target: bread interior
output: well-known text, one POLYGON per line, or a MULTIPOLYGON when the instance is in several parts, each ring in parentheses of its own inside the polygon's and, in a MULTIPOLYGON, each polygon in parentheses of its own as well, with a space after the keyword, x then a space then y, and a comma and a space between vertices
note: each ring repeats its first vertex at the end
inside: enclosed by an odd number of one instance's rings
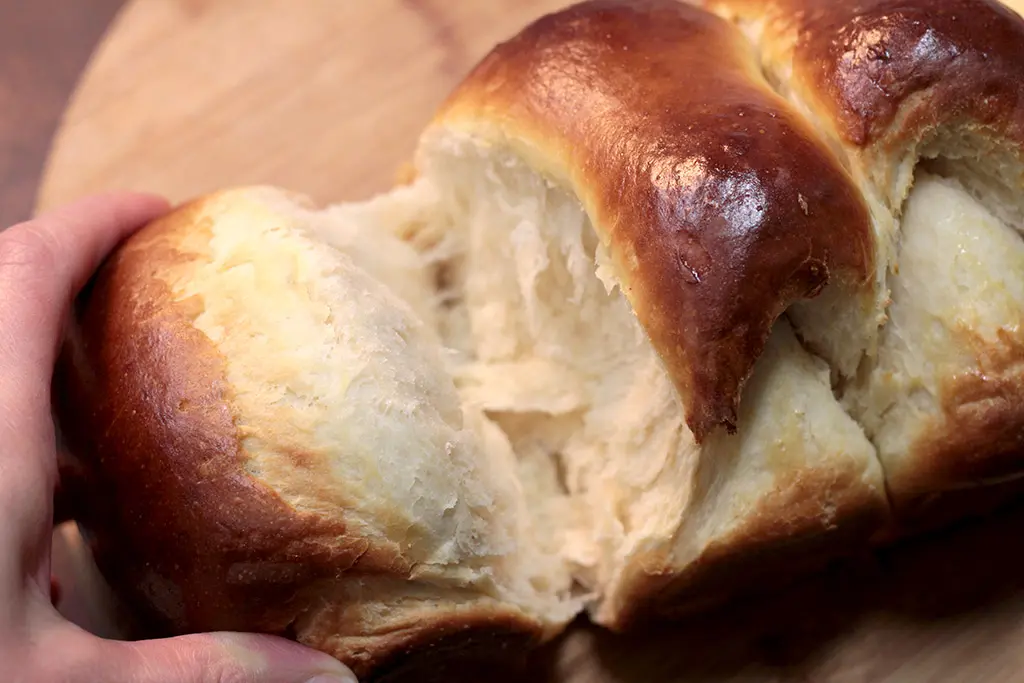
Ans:
POLYGON ((794 77, 789 56, 777 54, 764 36, 769 25, 763 17, 733 12, 728 3, 714 11, 732 20, 758 50, 766 81, 811 124, 848 169, 868 205, 876 238, 877 336, 864 345, 857 331, 857 309, 840 303, 832 308, 838 315, 818 316, 815 311, 831 305, 835 290, 815 302, 795 306, 791 316, 798 330, 831 365, 842 402, 877 446, 894 500, 912 493, 931 494, 943 486, 966 488, 994 482, 971 468, 971 459, 988 469, 998 459, 999 479, 1020 477, 1019 456, 1021 447, 1016 393, 1024 383, 1024 354, 1020 334, 1024 302, 1018 277, 1024 246, 1019 238, 1024 229, 1024 163, 1016 140, 1006 139, 993 127, 957 120, 913 134, 922 126, 916 117, 928 109, 928 91, 904 105, 885 138, 863 149, 847 146, 830 118, 805 99, 800 80, 794 77), (974 387, 965 393, 962 379, 974 377, 974 387), (957 439, 970 425, 977 437, 957 439), (1003 443, 995 450, 978 440, 1003 443), (961 470, 933 477, 944 468, 961 470))
POLYGON ((543 544, 564 560, 598 621, 611 624, 648 581, 645 567, 678 575, 718 552, 743 551, 751 542, 770 544, 828 532, 839 524, 850 490, 884 499, 881 471, 869 441, 833 397, 828 366, 802 348, 785 318, 780 320, 744 394, 738 435, 717 434, 699 448, 684 423, 682 407, 671 381, 623 295, 606 254, 578 201, 569 192, 534 172, 514 156, 457 135, 445 135, 424 146, 417 183, 363 205, 332 210, 368 213, 368 206, 388 207, 405 193, 432 193, 435 204, 417 219, 369 219, 417 247, 436 282, 438 298, 424 317, 433 317, 446 348, 452 374, 467 413, 484 415, 513 448, 523 491, 543 544))
POLYGON ((535 172, 511 153, 456 133, 426 139, 418 180, 368 202, 336 206, 318 215, 320 237, 345 251, 406 302, 434 330, 481 456, 504 463, 524 518, 507 561, 510 573, 522 572, 524 583, 555 588, 538 602, 524 589, 513 598, 563 621, 584 598, 597 621, 612 624, 650 580, 646 572, 683 576, 717 556, 841 528, 852 507, 874 503, 849 501, 850 491, 885 504, 883 473, 872 437, 887 467, 897 468, 899 459, 940 406, 941 363, 970 364, 953 330, 968 327, 991 337, 1017 314, 1024 299, 1021 284, 1008 276, 1024 265, 1024 247, 1015 233, 959 181, 920 172, 905 207, 899 273, 889 280, 893 301, 873 369, 863 382, 841 392, 828 363, 803 347, 787 316, 780 318, 743 394, 738 434, 717 433, 698 447, 683 420, 682 406, 659 357, 633 315, 607 254, 577 199, 563 187, 535 172), (979 306, 959 294, 974 291, 986 302, 979 306))
MULTIPOLYGON (((445 464, 437 469, 408 460, 409 451, 371 455, 392 495, 381 510, 407 504, 409 518, 425 525, 424 545, 406 550, 419 563, 414 582, 365 577, 342 588, 346 601, 376 600, 375 610, 407 610, 441 595, 451 603, 494 600, 518 606, 554 634, 585 605, 597 621, 614 627, 632 605, 719 566, 715 563, 843 530, 861 510, 885 505, 883 471, 869 436, 882 448, 882 462, 891 468, 942 402, 934 383, 950 367, 969 367, 957 329, 996 337, 1024 302, 1021 285, 1008 276, 1024 263, 1020 238, 961 182, 921 172, 906 204, 900 272, 890 281, 894 301, 875 370, 838 401, 830 365, 805 348, 786 315, 778 321, 742 397, 738 434, 716 433, 699 447, 686 427, 676 390, 622 292, 621 281, 578 200, 561 185, 538 174, 510 152, 450 131, 425 140, 417 181, 373 199, 314 211, 283 197, 263 199, 300 226, 302 249, 283 259, 284 242, 265 252, 264 279, 273 263, 292 263, 314 251, 350 280, 346 291, 325 289, 336 324, 356 335, 374 336, 373 315, 393 311, 417 333, 400 335, 385 356, 394 358, 415 401, 435 400, 438 392, 460 409, 461 419, 445 418, 446 447, 421 452, 445 464), (407 474, 419 470, 451 481, 431 484, 407 474), (447 465, 474 458, 479 468, 447 465), (981 305, 960 294, 979 293, 981 305), (846 410, 864 422, 868 435, 846 410)), ((415 447, 436 442, 435 423, 400 425, 415 447)), ((254 245, 250 225, 233 238, 254 245)), ((303 286, 292 273, 275 286, 303 286)), ((378 400, 381 387, 366 387, 377 411, 378 400)), ((281 494, 302 497, 307 483, 281 494)), ((381 423, 392 429, 386 403, 381 423)), ((252 466, 274 468, 272 458, 252 466)))
MULTIPOLYGON (((1004 430, 1020 428, 1005 421, 1015 410, 1016 397, 999 387, 1024 384, 1024 362, 1020 331, 1024 316, 1024 241, 1020 240, 1024 218, 1024 205, 1009 179, 1020 172, 1020 163, 979 136, 940 139, 924 152, 934 158, 912 166, 914 176, 903 174, 894 193, 907 198, 901 207, 899 256, 888 281, 891 301, 876 360, 846 394, 845 401, 875 443, 888 476, 902 487, 933 493, 937 482, 929 481, 911 455, 935 435, 950 440, 956 427, 946 422, 967 411, 991 423, 987 428, 994 442, 1004 430), (981 380, 981 391, 962 392, 959 382, 973 377, 981 380)), ((973 476, 966 480, 941 482, 954 488, 995 482, 983 476, 973 476)), ((995 479, 1017 478, 1024 472, 1001 472, 995 479)))
POLYGON ((300 640, 331 648, 324 638, 347 638, 345 651, 355 640, 431 628, 430 620, 445 619, 438 629, 460 619, 452 610, 490 609, 490 614, 519 610, 546 636, 556 634, 580 609, 567 568, 555 548, 561 541, 536 513, 542 476, 525 488, 506 436, 470 404, 463 404, 452 380, 454 361, 438 336, 438 297, 432 281, 432 261, 395 233, 438 218, 433 192, 423 185, 399 189, 375 200, 316 211, 269 187, 220 194, 204 203, 211 236, 198 229, 190 234, 197 255, 208 249, 210 258, 182 260, 182 271, 167 274, 180 299, 203 301, 203 312, 193 323, 223 349, 250 473, 272 488, 293 507, 326 518, 342 514, 349 539, 362 539, 371 553, 394 553, 388 562, 409 563, 408 578, 395 578, 395 570, 348 572, 316 589, 335 598, 305 612, 292 627, 300 640))

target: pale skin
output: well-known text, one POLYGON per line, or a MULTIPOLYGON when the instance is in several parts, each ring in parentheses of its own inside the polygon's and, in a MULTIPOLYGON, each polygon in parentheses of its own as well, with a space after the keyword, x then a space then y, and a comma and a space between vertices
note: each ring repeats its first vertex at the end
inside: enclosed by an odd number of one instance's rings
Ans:
POLYGON ((324 683, 355 682, 354 676, 336 660, 285 640, 266 636, 221 633, 192 635, 160 640, 122 642, 99 639, 62 618, 51 603, 50 546, 58 472, 55 433, 51 415, 51 380, 65 320, 72 299, 114 247, 134 231, 169 208, 164 199, 147 195, 118 193, 88 198, 0 232, 0 661, 5 680, 21 683, 324 683))

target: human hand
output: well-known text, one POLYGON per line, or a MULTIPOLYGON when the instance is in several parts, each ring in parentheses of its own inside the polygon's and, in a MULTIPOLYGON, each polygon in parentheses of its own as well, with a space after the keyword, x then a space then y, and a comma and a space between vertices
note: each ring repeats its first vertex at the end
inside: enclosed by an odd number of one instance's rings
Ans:
POLYGON ((130 643, 99 639, 63 619, 50 603, 50 544, 54 510, 53 498, 58 479, 55 433, 50 410, 51 381, 66 312, 75 295, 114 246, 137 228, 168 209, 162 198, 123 193, 90 198, 0 233, 0 663, 0 668, 18 683, 287 683, 356 681, 353 675, 335 659, 272 636, 218 633, 130 643))

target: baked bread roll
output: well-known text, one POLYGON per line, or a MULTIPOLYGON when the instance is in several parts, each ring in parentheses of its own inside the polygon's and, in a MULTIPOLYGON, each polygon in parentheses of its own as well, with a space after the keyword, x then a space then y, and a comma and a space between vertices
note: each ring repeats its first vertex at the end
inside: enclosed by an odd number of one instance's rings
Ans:
POLYGON ((475 425, 485 418, 463 410, 431 319, 430 283, 415 251, 375 224, 402 215, 400 192, 380 211, 315 214, 278 189, 256 188, 225 192, 189 204, 143 231, 116 255, 93 290, 82 323, 67 401, 79 450, 97 458, 86 526, 96 529, 97 552, 117 585, 124 581, 174 630, 197 628, 285 632, 344 658, 363 674, 399 668, 403 651, 472 628, 485 646, 487 631, 521 635, 527 641, 554 630, 573 615, 567 570, 533 525, 508 442, 498 430, 475 425))
POLYGON ((1020 18, 1007 8, 985 0, 898 3, 881 0, 847 3, 801 0, 757 2, 708 0, 707 6, 736 24, 751 42, 766 75, 842 159, 872 213, 879 262, 887 267, 891 301, 877 352, 843 394, 843 401, 877 447, 892 500, 904 517, 915 516, 940 493, 1020 478, 1024 443, 1024 348, 1021 344, 1022 285, 1017 277, 1024 253, 1019 234, 1024 224, 1022 144, 1024 140, 1024 81, 1021 77, 1024 54, 1020 18))
POLYGON ((822 0, 685 4, 667 0, 585 2, 537 21, 487 56, 451 95, 421 137, 410 182, 374 199, 318 210, 275 188, 240 188, 199 198, 142 230, 115 253, 83 298, 57 374, 59 422, 88 473, 90 502, 82 518, 110 583, 172 631, 239 629, 281 633, 338 656, 364 678, 425 669, 436 656, 487 659, 554 636, 581 611, 610 629, 688 612, 868 547, 918 513, 915 500, 1018 476, 1024 470, 1020 322, 1024 305, 1021 138, 1024 109, 1024 23, 1009 11, 984 0, 877 0, 844 6, 822 0))

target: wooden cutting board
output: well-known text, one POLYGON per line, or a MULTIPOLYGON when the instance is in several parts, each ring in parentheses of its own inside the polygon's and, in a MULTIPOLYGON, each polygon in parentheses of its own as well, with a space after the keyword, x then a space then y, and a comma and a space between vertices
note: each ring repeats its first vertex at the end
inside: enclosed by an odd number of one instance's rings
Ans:
MULTIPOLYGON (((564 4, 562 0, 138 0, 128 3, 97 52, 67 112, 48 163, 38 202, 42 209, 100 189, 127 188, 156 191, 178 200, 229 185, 270 183, 304 191, 320 201, 356 199, 387 188, 413 148, 416 135, 448 90, 495 42, 509 36, 535 16, 564 4)), ((949 681, 1024 682, 1024 511, 1015 511, 829 571, 791 589, 677 625, 627 637, 613 637, 581 623, 540 656, 532 680, 609 683, 714 683, 757 681, 847 683, 949 681)), ((63 528, 55 562, 63 572, 76 571, 68 612, 103 634, 115 628, 103 613, 102 591, 72 528, 63 528)))

